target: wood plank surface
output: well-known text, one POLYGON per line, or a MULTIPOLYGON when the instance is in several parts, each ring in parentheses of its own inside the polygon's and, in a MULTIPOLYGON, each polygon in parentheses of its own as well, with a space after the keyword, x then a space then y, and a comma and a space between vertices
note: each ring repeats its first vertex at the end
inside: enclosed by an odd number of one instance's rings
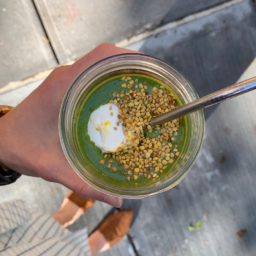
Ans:
POLYGON ((26 1, 12 0, 8 1, 0 0, 0 79, 0 87, 5 85, 7 83, 13 81, 21 80, 36 73, 50 68, 56 65, 56 61, 40 22, 38 18, 37 14, 31 1, 27 0, 26 1))
MULTIPOLYGON (((256 100, 256 91, 226 102, 206 112, 206 122, 205 137, 201 153, 187 177, 177 188, 165 193, 143 200, 140 214, 132 230, 132 235, 140 255, 165 256, 195 255, 200 256, 238 256, 243 255, 254 256, 256 252, 256 246, 254 242, 256 234, 256 191, 255 187, 256 175, 255 169, 256 163, 255 153, 256 149, 256 100), (202 222, 202 227, 197 231, 189 231, 189 225, 198 221, 202 222)), ((256 31, 255 10, 251 8, 250 1, 244 1, 234 6, 203 18, 163 32, 131 46, 130 48, 141 50, 165 60, 187 76, 201 96, 205 94, 235 82, 256 56, 256 31)), ((256 75, 256 60, 250 74, 256 75)))
POLYGON ((57 0, 53 1, 49 0, 34 0, 57 56, 61 63, 79 57, 90 50, 98 44, 104 42, 115 42, 139 33, 163 23, 180 18, 184 16, 220 3, 225 2, 225 0, 210 0, 206 1, 190 0, 160 0, 156 1, 152 0, 143 1, 129 0, 107 0, 109 1, 96 0, 92 1, 88 0, 57 0))
MULTIPOLYGON (((131 231, 131 235, 140 256, 195 256, 243 256, 254 256, 256 252, 255 238, 256 234, 256 191, 255 186, 256 174, 255 170, 256 162, 255 154, 256 150, 256 110, 255 91, 248 94, 224 103, 206 113, 206 129, 203 147, 199 157, 185 180, 176 188, 168 192, 142 200, 142 205, 140 213, 131 231), (201 221, 203 225, 197 231, 188 231, 189 224, 201 221)), ((149 38, 130 47, 134 49, 140 49, 155 56, 162 58, 182 72, 194 85, 197 91, 202 95, 236 81, 256 56, 256 28, 255 13, 249 1, 241 1, 241 3, 227 9, 169 30, 149 38)), ((45 211, 52 212, 57 208, 66 192, 62 186, 30 177, 22 177, 17 183, 6 187, 0 187, 1 201, 22 197, 31 205, 45 211)), ((91 231, 95 226, 111 208, 98 202, 77 224, 72 227, 73 231, 87 225, 91 231)), ((0 95, 0 102, 16 104, 39 84, 36 83, 15 91, 0 95)), ((106 255, 135 255, 130 244, 126 239, 106 255)), ((256 74, 256 63, 254 62, 249 75, 256 74)))
MULTIPOLYGON (((206 123, 206 133, 201 154, 190 172, 183 182, 175 189, 168 192, 143 201, 142 209, 133 229, 133 237, 141 255, 216 255, 220 256, 237 255, 255 255, 256 247, 254 241, 256 234, 256 192, 255 185, 256 175, 255 171, 256 161, 255 157, 256 145, 255 133, 256 129, 256 117, 255 113, 256 105, 256 91, 224 103, 217 108, 208 119, 206 123), (192 232, 188 231, 188 225, 202 220, 202 226, 200 230, 192 232)), ((251 73, 243 76, 244 79, 256 74, 256 61, 255 59, 251 73)))

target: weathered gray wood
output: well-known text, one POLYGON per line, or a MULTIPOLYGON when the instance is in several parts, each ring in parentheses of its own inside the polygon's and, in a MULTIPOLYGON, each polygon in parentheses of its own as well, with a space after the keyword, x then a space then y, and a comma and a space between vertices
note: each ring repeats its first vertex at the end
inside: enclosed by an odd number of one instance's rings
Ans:
MULTIPOLYGON (((139 50, 151 55, 161 58, 181 72, 189 80, 190 80, 200 95, 204 95, 208 93, 234 83, 253 59, 256 54, 256 13, 249 0, 245 0, 228 8, 218 11, 206 16, 165 31, 161 33, 129 46, 129 48, 139 50)), ((210 109, 207 113, 211 113, 210 109)))
POLYGON ((64 197, 68 190, 64 186, 57 184, 48 182, 44 180, 32 177, 23 176, 16 182, 8 186, 0 186, 0 203, 6 201, 18 199, 24 200, 28 206, 34 209, 47 213, 51 213, 58 209, 64 197))
POLYGON ((229 1, 225 0, 216 0, 206 1, 190 0, 186 1, 182 0, 184 1, 171 1, 170 4, 170 8, 168 12, 165 16, 162 21, 162 25, 163 24, 179 19, 180 19, 188 15, 205 9, 209 9, 222 3, 227 2, 229 1))
POLYGON ((8 1, 0 0, 0 76, 0 86, 2 86, 9 82, 23 79, 36 73, 50 68, 56 65, 56 61, 52 52, 33 5, 30 1, 26 1, 12 0, 8 1))
MULTIPOLYGON (((203 255, 229 256, 255 255, 256 247, 254 242, 256 233, 256 192, 255 185, 256 175, 255 171, 256 161, 255 155, 256 149, 256 141, 255 137, 256 127, 256 91, 249 94, 242 96, 222 104, 208 113, 206 123, 206 132, 202 151, 192 170, 178 188, 163 194, 143 200, 141 211, 132 232, 135 243, 141 255, 180 255, 203 255), (188 225, 201 219, 204 224, 198 232, 188 232, 188 225), (244 237, 239 238, 237 233, 240 229, 246 229, 247 231, 244 237)), ((256 27, 255 14, 248 1, 244 2, 228 9, 162 33, 131 46, 151 54, 163 58, 187 76, 192 82, 201 95, 227 85, 237 80, 240 75, 256 55, 256 27)), ((256 76, 256 62, 253 69, 256 76)))
MULTIPOLYGON (((256 142, 255 137, 256 117, 255 112, 256 104, 255 100, 256 92, 252 92, 241 97, 224 103, 218 107, 207 121, 206 126, 206 134, 201 154, 186 179, 180 184, 178 188, 158 196, 144 200, 142 210, 134 228, 134 238, 141 255, 214 255, 218 256, 237 255, 255 255, 256 250, 254 240, 256 233, 255 227, 256 223, 256 194, 255 185, 256 175, 255 171, 256 162, 255 158, 256 142), (202 219, 203 223, 201 230, 192 233, 188 231, 189 223, 202 219), (238 238, 237 233, 241 229, 248 230, 243 238, 238 238)), ((254 66, 254 75, 256 75, 256 60, 254 66)))
MULTIPOLYGON (((255 245, 256 194, 254 185, 256 160, 255 156, 256 142, 254 138, 256 133, 255 92, 222 104, 208 115, 206 126, 206 137, 200 157, 185 180, 178 188, 163 194, 149 198, 143 200, 140 214, 131 232, 133 238, 140 255, 204 256, 255 255, 256 250, 255 245), (198 232, 188 232, 188 225, 198 220, 203 220, 203 227, 198 232), (236 234, 239 229, 247 229, 246 235, 240 239, 236 234)), ((248 2, 243 3, 208 17, 185 24, 175 29, 164 32, 139 44, 146 52, 163 58, 185 74, 193 83, 201 95, 235 81, 249 64, 256 54, 255 45, 256 34, 255 29, 255 16, 248 2)), ((24 198, 32 205, 48 212, 53 212, 61 202, 66 190, 61 186, 30 177, 23 177, 16 184, 0 188, 0 201, 15 198, 24 198), (53 201, 49 205, 49 198, 53 201)), ((97 203, 72 229, 76 229, 88 224, 90 231, 109 209, 106 205, 97 203)), ((105 255, 133 255, 130 245, 125 241, 105 255)), ((11 92, 0 96, 0 101, 11 102, 15 105, 15 92, 11 92)), ((21 88, 18 93, 21 98, 29 92, 21 88)), ((31 89, 37 86, 32 84, 31 89)))
POLYGON ((110 0, 106 1, 98 0, 91 1, 77 0, 59 0, 55 1, 45 0, 35 0, 35 2, 55 51, 61 63, 80 56, 94 47, 98 44, 105 41, 116 42, 122 39, 144 31, 149 28, 157 26, 157 24, 173 20, 192 13, 225 1, 227 0, 210 0, 206 1, 190 0, 160 0, 156 1, 152 0, 143 1, 129 0, 110 0))

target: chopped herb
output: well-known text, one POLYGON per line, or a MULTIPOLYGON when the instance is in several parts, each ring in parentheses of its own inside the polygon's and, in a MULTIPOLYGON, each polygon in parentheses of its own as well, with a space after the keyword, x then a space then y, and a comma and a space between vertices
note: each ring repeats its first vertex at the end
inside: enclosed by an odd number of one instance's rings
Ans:
POLYGON ((154 130, 152 131, 145 131, 145 137, 151 138, 155 138, 159 137, 160 133, 160 131, 158 130, 154 130))

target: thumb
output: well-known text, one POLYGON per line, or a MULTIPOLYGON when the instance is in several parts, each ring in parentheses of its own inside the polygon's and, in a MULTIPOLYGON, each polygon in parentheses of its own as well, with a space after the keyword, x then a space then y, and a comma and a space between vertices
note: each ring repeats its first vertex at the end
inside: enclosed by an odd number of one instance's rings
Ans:
POLYGON ((122 204, 122 199, 119 197, 111 196, 96 190, 89 185, 84 181, 77 175, 72 171, 73 172, 68 175, 62 176, 64 177, 71 176, 67 179, 59 181, 59 183, 60 183, 67 187, 76 193, 82 198, 88 198, 98 200, 106 203, 118 208, 120 208, 122 204))
POLYGON ((73 191, 77 194, 82 198, 85 198, 98 200, 106 203, 118 208, 120 208, 122 204, 122 199, 118 197, 108 195, 98 191, 92 188, 87 184, 85 182, 81 181, 84 184, 80 184, 76 183, 75 186, 69 184, 65 184, 61 183, 73 191))

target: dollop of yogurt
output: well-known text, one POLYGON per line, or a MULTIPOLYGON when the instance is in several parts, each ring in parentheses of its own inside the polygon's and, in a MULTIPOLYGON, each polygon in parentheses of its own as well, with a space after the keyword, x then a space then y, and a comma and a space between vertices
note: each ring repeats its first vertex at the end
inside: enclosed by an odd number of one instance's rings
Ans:
POLYGON ((126 138, 123 127, 119 120, 120 113, 119 108, 114 104, 110 103, 101 106, 92 112, 89 119, 88 124, 88 134, 90 138, 95 144, 99 148, 104 152, 115 152, 119 150, 124 146, 126 142, 126 138))

